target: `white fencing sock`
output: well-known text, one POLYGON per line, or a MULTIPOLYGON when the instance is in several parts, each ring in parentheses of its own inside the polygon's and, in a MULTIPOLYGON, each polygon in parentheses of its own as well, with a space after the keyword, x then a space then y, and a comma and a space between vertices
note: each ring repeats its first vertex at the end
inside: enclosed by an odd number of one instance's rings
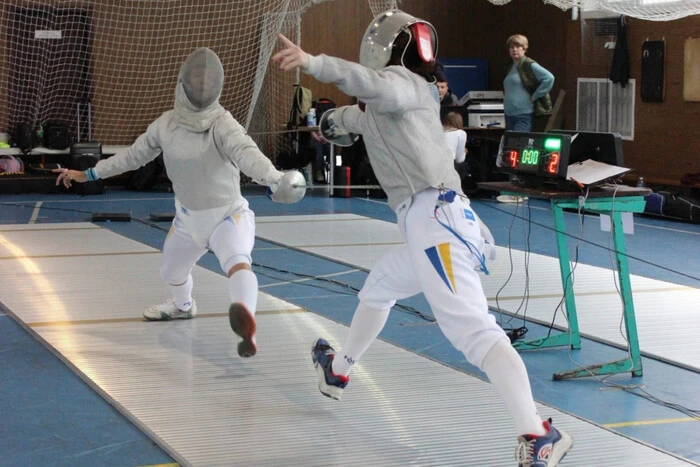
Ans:
POLYGON ((175 304, 181 311, 188 311, 192 306, 193 300, 191 295, 193 288, 193 280, 190 273, 185 281, 186 282, 180 285, 174 285, 168 284, 168 286, 174 299, 175 304))
POLYGON ((490 381, 504 401, 507 408, 515 422, 516 430, 519 435, 525 434, 540 435, 546 434, 541 418, 536 409, 526 368, 520 356, 507 339, 501 339, 487 353, 482 364, 482 368, 487 375, 490 381))
POLYGON ((233 274, 229 280, 229 294, 231 302, 240 302, 246 305, 251 314, 255 315, 257 305, 258 293, 258 281, 256 275, 250 269, 240 269, 233 274))
POLYGON ((348 336, 341 350, 336 355, 332 363, 332 372, 337 375, 348 376, 352 367, 361 357, 371 344, 377 337, 383 328, 389 315, 390 308, 382 310, 369 307, 361 302, 358 306, 354 314, 351 324, 348 336))

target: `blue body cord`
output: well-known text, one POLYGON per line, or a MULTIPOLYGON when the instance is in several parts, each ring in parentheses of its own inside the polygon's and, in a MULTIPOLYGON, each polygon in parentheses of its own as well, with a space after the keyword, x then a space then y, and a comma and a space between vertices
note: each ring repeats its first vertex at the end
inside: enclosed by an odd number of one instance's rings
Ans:
MULTIPOLYGON (((479 252, 475 246, 465 239, 448 224, 441 221, 438 216, 438 210, 441 204, 437 204, 434 212, 436 221, 464 244, 469 250, 479 261, 481 270, 484 274, 489 275, 489 272, 486 266, 486 262, 485 255, 479 252)), ((457 195, 453 189, 440 194, 437 200, 442 203, 449 204, 453 202, 457 195)))

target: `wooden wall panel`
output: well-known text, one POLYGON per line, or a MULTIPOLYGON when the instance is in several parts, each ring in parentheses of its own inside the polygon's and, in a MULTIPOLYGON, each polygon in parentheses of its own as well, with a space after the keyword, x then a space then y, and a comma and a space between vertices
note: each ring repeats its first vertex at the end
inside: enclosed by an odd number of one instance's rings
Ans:
MULTIPOLYGON (((315 55, 324 53, 357 62, 359 58, 360 43, 367 26, 373 17, 367 0, 342 0, 323 3, 311 7, 302 18, 302 26, 301 47, 308 52, 315 55)), ((302 74, 301 84, 311 89, 314 97, 324 97, 332 99, 339 105, 347 105, 351 103, 351 98, 343 94, 334 86, 320 83, 307 76, 302 74)))
POLYGON ((696 102, 700 101, 700 39, 689 39, 685 40, 684 49, 684 86, 683 90, 684 100, 696 102))
MULTIPOLYGON (((642 176, 651 183, 677 184, 684 173, 700 171, 700 159, 696 149, 700 141, 700 103, 683 101, 684 49, 685 39, 700 34, 700 15, 667 22, 646 21, 628 17, 628 45, 630 60, 630 77, 637 80, 637 90, 635 102, 635 132, 634 141, 623 141, 626 165, 634 170, 635 176, 642 176), (645 40, 666 40, 665 98, 663 102, 643 102, 640 95, 642 46, 645 40)), ((569 22, 567 34, 570 40, 567 47, 568 84, 575 90, 576 77, 607 78, 610 65, 594 67, 581 65, 579 42, 572 40, 580 37, 580 26, 578 22, 569 22)), ((575 98, 567 110, 570 128, 575 124, 575 98)))
MULTIPOLYGON (((503 70, 509 61, 505 41, 511 34, 522 33, 530 39, 528 55, 550 70, 555 76, 554 97, 560 88, 567 90, 564 106, 565 128, 573 129, 575 124, 576 78, 581 77, 605 78, 609 72, 609 65, 582 65, 580 22, 571 20, 571 14, 539 0, 514 0, 505 6, 494 6, 486 0, 402 0, 399 5, 403 10, 432 22, 437 29, 440 39, 438 56, 448 58, 479 58, 489 60, 491 71, 489 81, 492 89, 502 89, 503 70)), ((667 22, 644 21, 628 18, 628 39, 631 62, 631 78, 641 79, 641 44, 647 39, 655 40, 665 38, 667 55, 666 95, 663 103, 643 103, 637 91, 635 140, 624 143, 625 156, 630 166, 649 180, 670 181, 678 180, 683 173, 700 170, 700 159, 694 151, 700 141, 700 103, 683 101, 683 65, 684 43, 687 38, 700 36, 700 15, 667 22)), ((311 6, 302 19, 302 46, 312 54, 327 53, 354 61, 358 59, 360 40, 372 16, 367 0, 334 0, 311 6)), ((301 83, 312 89, 315 97, 329 97, 341 105, 350 103, 350 99, 332 86, 317 83, 303 75, 301 83)), ((0 82, 0 98, 4 97, 5 84, 0 82)), ((7 104, 4 99, 0 103, 0 113, 7 104)), ((0 21, 6 21, 2 8, 0 12, 0 21)), ((103 40, 97 32, 96 44, 103 40)))
MULTIPOLYGON (((560 88, 566 90, 564 106, 564 128, 575 128, 576 81, 578 77, 607 78, 611 64, 583 66, 581 56, 581 23, 571 19, 571 13, 546 4, 539 0, 514 0, 505 6, 496 6, 484 0, 402 0, 400 8, 416 16, 424 18, 434 24, 439 34, 439 58, 484 58, 489 60, 491 73, 489 81, 492 89, 502 89, 503 71, 509 60, 504 41, 513 33, 525 34, 531 43, 528 55, 550 70, 555 76, 554 97, 560 88)), ((684 101, 682 97, 684 41, 689 37, 697 37, 700 33, 700 15, 667 22, 644 21, 628 17, 628 37, 631 77, 637 80, 635 141, 624 141, 626 162, 638 174, 653 182, 677 182, 683 173, 700 171, 700 159, 693 150, 700 142, 700 103, 684 101), (643 103, 640 98, 641 72, 641 44, 648 39, 652 40, 665 38, 667 47, 666 96, 663 103, 643 103)), ((306 28, 311 22, 332 25, 333 31, 328 39, 319 30, 307 38, 309 51, 324 52, 357 61, 360 39, 372 15, 365 0, 337 0, 311 8, 303 20, 306 28)), ((334 97, 333 88, 322 86, 320 92, 334 97)), ((345 103, 341 95, 334 100, 345 103)), ((310 87, 320 86, 308 80, 310 87)))

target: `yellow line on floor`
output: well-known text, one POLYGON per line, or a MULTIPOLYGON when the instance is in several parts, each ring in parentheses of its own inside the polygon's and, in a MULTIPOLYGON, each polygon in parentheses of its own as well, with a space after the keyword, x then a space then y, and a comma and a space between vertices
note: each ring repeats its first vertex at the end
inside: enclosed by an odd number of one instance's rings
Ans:
MULTIPOLYGON (((642 289, 638 288, 633 291, 634 294, 668 292, 683 291, 691 291, 696 289, 691 287, 681 286, 675 287, 665 287, 642 289)), ((608 291, 584 292, 576 292, 575 297, 586 296, 620 295, 616 290, 610 290, 608 291)), ((561 298, 563 293, 553 293, 549 294, 528 294, 529 299, 548 298, 561 298)), ((498 301, 517 300, 522 300, 523 296, 522 295, 504 296, 499 296, 498 301)), ((488 297, 488 300, 496 301, 496 296, 492 297, 488 297)))
POLYGON ((60 258, 92 257, 116 256, 131 255, 145 255, 160 254, 161 250, 155 250, 151 251, 127 252, 98 253, 70 254, 44 255, 30 255, 12 256, 0 257, 0 260, 27 259, 37 259, 60 258))
POLYGON ((76 231, 95 230, 99 230, 103 227, 95 226, 87 226, 85 227, 73 228, 69 227, 51 228, 39 228, 17 229, 8 229, 0 228, 0 232, 12 233, 19 232, 43 232, 66 231, 76 231))
POLYGON ((337 222, 358 222, 373 221, 377 219, 365 217, 340 218, 328 217, 316 219, 303 218, 305 219, 293 218, 284 218, 283 216, 272 219, 266 219, 256 218, 256 224, 271 224, 278 223, 282 224, 287 223, 301 223, 305 224, 312 223, 326 223, 330 221, 337 222))
POLYGON ((688 418, 676 418, 653 420, 644 420, 628 422, 622 422, 605 424, 601 425, 606 428, 617 428, 637 426, 641 426, 663 424, 685 422, 700 422, 700 419, 691 418, 687 417, 688 418))
MULTIPOLYGON (((60 321, 38 322, 26 323, 26 325, 33 328, 59 326, 76 325, 107 324, 116 323, 139 322, 149 323, 152 322, 140 317, 135 317, 131 318, 110 318, 90 320, 60 321)), ((283 309, 258 311, 255 315, 273 315, 280 314, 303 313, 308 311, 304 309, 298 308, 296 309, 283 309)), ((198 314, 196 319, 228 317, 228 312, 224 313, 202 313, 198 314)))
MULTIPOLYGON (((397 245, 401 245, 406 242, 374 242, 372 243, 361 243, 339 244, 328 244, 298 245, 288 245, 291 247, 301 249, 306 248, 311 249, 309 248, 323 249, 327 248, 346 247, 353 247, 376 246, 397 245)), ((332 258, 326 257, 326 259, 334 260, 332 258)))

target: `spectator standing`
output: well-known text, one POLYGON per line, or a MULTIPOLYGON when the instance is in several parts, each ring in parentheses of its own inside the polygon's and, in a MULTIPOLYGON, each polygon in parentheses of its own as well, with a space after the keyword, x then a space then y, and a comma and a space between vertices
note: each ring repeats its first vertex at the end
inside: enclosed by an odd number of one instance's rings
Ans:
POLYGON ((551 114, 552 106, 549 93, 554 83, 554 76, 546 69, 530 58, 526 56, 529 45, 528 40, 524 35, 516 34, 509 37, 506 43, 512 63, 508 68, 503 84, 504 88, 504 109, 506 130, 521 131, 528 132, 532 130, 534 116, 551 114))

